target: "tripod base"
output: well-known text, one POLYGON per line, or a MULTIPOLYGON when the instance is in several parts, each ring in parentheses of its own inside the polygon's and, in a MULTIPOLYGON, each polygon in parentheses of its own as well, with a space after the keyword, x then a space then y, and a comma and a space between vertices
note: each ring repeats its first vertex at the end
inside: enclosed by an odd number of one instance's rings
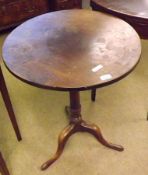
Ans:
POLYGON ((113 149, 117 151, 123 151, 124 149, 122 146, 110 143, 106 141, 102 135, 100 128, 97 125, 93 124, 89 124, 83 120, 82 120, 80 112, 81 112, 81 107, 79 101, 80 103, 79 97, 79 93, 77 92, 71 92, 70 95, 70 107, 67 107, 65 108, 66 112, 70 117, 70 122, 68 126, 63 130, 59 136, 58 143, 57 151, 56 152, 53 156, 52 158, 47 161, 41 166, 41 170, 45 170, 59 158, 63 151, 66 143, 69 137, 73 134, 77 132, 87 132, 93 135, 100 143, 109 148, 113 149))
POLYGON ((110 143, 105 140, 102 135, 100 129, 97 125, 93 124, 89 124, 84 121, 85 120, 81 120, 74 123, 71 123, 63 130, 59 136, 58 142, 58 146, 57 150, 55 154, 51 159, 46 162, 41 166, 41 170, 45 170, 59 158, 63 151, 66 143, 69 137, 73 134, 77 132, 87 132, 91 134, 101 143, 105 146, 112 149, 119 151, 123 151, 125 149, 122 146, 110 143))

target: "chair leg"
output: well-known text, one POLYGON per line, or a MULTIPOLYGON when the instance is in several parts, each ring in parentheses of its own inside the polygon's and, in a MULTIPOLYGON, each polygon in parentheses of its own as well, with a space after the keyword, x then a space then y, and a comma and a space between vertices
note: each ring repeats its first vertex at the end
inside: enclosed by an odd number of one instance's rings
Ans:
POLYGON ((2 173, 2 175, 10 175, 5 162, 2 156, 1 151, 0 153, 0 173, 2 173))
POLYGON ((18 141, 22 140, 22 139, 18 126, 14 112, 12 106, 8 92, 5 82, 2 72, 1 67, 0 70, 0 89, 5 105, 9 115, 9 117, 11 121, 17 137, 18 141))
POLYGON ((91 92, 91 100, 94 101, 96 100, 96 89, 92 89, 91 92))

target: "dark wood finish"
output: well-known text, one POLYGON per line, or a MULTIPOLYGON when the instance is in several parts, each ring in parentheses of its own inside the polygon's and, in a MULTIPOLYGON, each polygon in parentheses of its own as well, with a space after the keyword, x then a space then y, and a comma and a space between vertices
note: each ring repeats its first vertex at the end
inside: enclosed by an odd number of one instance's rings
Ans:
POLYGON ((0 173, 2 173, 2 175, 10 175, 8 169, 6 165, 5 160, 4 160, 2 155, 0 151, 0 173))
POLYGON ((14 27, 28 19, 42 14, 51 11, 62 10, 76 8, 82 8, 82 0, 0 0, 0 31, 11 27, 14 27))
MULTIPOLYGON (((142 39, 148 39, 148 4, 147 0, 143 0, 139 1, 135 0, 97 0, 91 0, 91 5, 93 10, 99 11, 111 14, 120 18, 124 20, 134 27, 137 32, 142 39)), ((95 101, 96 97, 96 89, 93 89, 91 92, 91 97, 92 101, 95 101)))
POLYGON ((15 131, 18 141, 22 140, 22 139, 18 126, 14 112, 12 106, 8 92, 5 82, 2 72, 1 67, 0 68, 0 89, 2 96, 3 99, 8 113, 10 119, 13 127, 15 131))
POLYGON ((136 32, 128 24, 121 20, 101 13, 93 12, 86 10, 68 10, 66 11, 61 11, 49 13, 33 19, 26 22, 14 30, 7 38, 3 47, 3 55, 4 61, 8 69, 17 77, 33 85, 44 88, 67 91, 76 90, 85 90, 104 86, 112 83, 122 78, 132 70, 138 62, 141 51, 141 47, 139 38, 136 32), (104 74, 109 74, 111 76, 107 79, 103 78, 104 74), (95 70, 99 64, 103 68, 97 71, 95 70))
POLYGON ((96 89, 92 89, 91 92, 91 100, 94 101, 96 100, 96 89))
POLYGON ((74 91, 70 92, 70 121, 69 125, 65 128, 64 129, 59 136, 58 145, 57 151, 56 151, 55 155, 41 166, 41 170, 45 170, 59 158, 63 151, 66 143, 69 137, 73 134, 77 132, 87 132, 93 135, 99 142, 105 146, 118 151, 122 151, 125 149, 121 146, 117 145, 107 142, 102 136, 100 128, 94 124, 89 124, 82 120, 81 113, 81 109, 79 93, 78 91, 72 92, 74 91))
POLYGON ((135 0, 96 0, 91 0, 91 5, 94 10, 96 10, 111 14, 120 18, 124 20, 133 26, 140 36, 140 37, 144 39, 148 39, 148 1, 146 0, 139 0, 141 1, 135 0))
POLYGON ((19 24, 28 19, 33 17, 50 11, 53 7, 49 5, 49 1, 47 0, 1 0, 0 3, 0 30, 6 29, 6 28, 18 25, 19 24))
MULTIPOLYGON (((22 139, 18 126, 14 112, 12 106, 8 92, 5 82, 1 68, 0 66, 0 89, 2 96, 3 99, 8 113, 10 119, 15 132, 16 136, 18 140, 18 141, 22 140, 22 139)), ((0 153, 0 173, 3 175, 10 175, 9 171, 6 164, 1 152, 0 153)))
POLYGON ((55 4, 54 2, 55 7, 54 5, 55 8, 53 9, 58 10, 73 9, 74 8, 82 8, 82 0, 54 0, 55 4))
POLYGON ((99 128, 93 124, 88 124, 81 118, 81 109, 79 91, 89 89, 94 89, 98 87, 103 87, 119 80, 131 72, 138 62, 141 52, 141 46, 139 37, 133 28, 123 21, 108 15, 88 10, 67 10, 46 14, 28 21, 15 29, 6 39, 3 48, 3 57, 5 65, 11 73, 20 79, 32 85, 43 88, 56 90, 69 91, 70 95, 70 123, 62 132, 59 137, 59 141, 57 151, 51 159, 42 165, 41 169, 44 170, 59 158, 69 137, 74 133, 79 131, 88 132, 95 136, 99 142, 108 147, 119 151, 123 151, 123 147, 109 143, 103 137, 99 128))

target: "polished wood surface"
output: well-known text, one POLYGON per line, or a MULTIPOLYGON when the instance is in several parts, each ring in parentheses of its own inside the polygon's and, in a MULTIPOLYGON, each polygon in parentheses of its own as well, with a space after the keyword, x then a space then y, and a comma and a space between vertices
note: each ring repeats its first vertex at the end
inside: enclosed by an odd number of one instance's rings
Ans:
POLYGON ((148 16, 148 0, 129 0, 131 1, 127 0, 92 0, 93 2, 102 6, 109 9, 117 12, 120 13, 132 16, 132 17, 141 18, 146 18, 147 20, 148 16))
POLYGON ((104 12, 106 12, 121 18, 123 19, 134 27, 140 36, 140 37, 144 39, 148 39, 148 4, 148 0, 127 0, 91 0, 91 5, 94 10, 98 10, 104 12))
POLYGON ((3 175, 10 175, 7 167, 4 159, 0 151, 0 173, 3 175))
POLYGON ((29 20, 18 27, 7 37, 3 47, 3 58, 7 67, 15 76, 33 85, 44 88, 69 91, 77 89, 78 90, 85 90, 104 86, 114 82, 120 79, 129 73, 135 66, 138 63, 141 51, 141 46, 139 38, 135 30, 122 20, 100 13, 94 12, 87 10, 69 10, 65 11, 61 11, 49 13, 29 20))
POLYGON ((17 28, 9 35, 4 44, 3 49, 3 56, 4 62, 10 72, 20 79, 35 86, 43 88, 58 90, 69 91, 70 103, 69 108, 69 124, 61 133, 59 137, 58 146, 57 150, 53 157, 44 163, 41 167, 42 171, 46 169, 58 159, 62 153, 65 145, 69 137, 76 132, 88 132, 94 136, 97 140, 105 146, 118 151, 123 151, 123 147, 115 144, 110 143, 104 139, 100 129, 96 124, 89 124, 82 119, 79 91, 89 89, 93 89, 107 85, 119 80, 128 74, 136 65, 138 63, 141 52, 141 47, 140 40, 135 30, 122 20, 100 13, 87 10, 68 10, 66 11, 54 12, 40 16, 26 22, 17 28))

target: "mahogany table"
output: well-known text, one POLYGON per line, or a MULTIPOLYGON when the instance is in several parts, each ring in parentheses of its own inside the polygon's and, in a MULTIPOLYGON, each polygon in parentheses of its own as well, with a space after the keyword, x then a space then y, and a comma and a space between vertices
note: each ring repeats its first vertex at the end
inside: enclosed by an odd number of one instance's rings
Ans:
POLYGON ((138 33, 140 37, 144 39, 148 39, 148 0, 91 0, 91 5, 93 9, 93 10, 97 10, 111 14, 120 18, 124 20, 133 26, 138 33))
POLYGON ((134 29, 125 22, 119 19, 100 13, 87 10, 67 10, 44 14, 34 18, 24 23, 15 29, 8 37, 5 41, 3 48, 3 57, 5 65, 12 74, 29 84, 42 88, 69 92, 70 100, 70 106, 65 108, 69 113, 69 125, 60 133, 57 151, 51 159, 44 163, 41 167, 42 171, 46 169, 59 158, 69 137, 73 134, 79 131, 91 133, 98 141, 107 147, 119 151, 123 151, 123 147, 115 144, 110 143, 104 139, 98 126, 94 124, 90 124, 83 120, 81 114, 80 96, 79 95, 80 91, 103 87, 113 83, 125 77, 129 73, 131 72, 138 62, 141 52, 141 44, 138 36, 134 29))
MULTIPOLYGON (((127 22, 133 27, 134 27, 137 32, 142 39, 148 39, 148 0, 91 0, 90 3, 91 6, 93 10, 94 10, 107 13, 113 15, 122 19, 127 22)), ((95 101, 96 97, 96 89, 93 89, 91 93, 91 97, 92 101, 95 101)))

